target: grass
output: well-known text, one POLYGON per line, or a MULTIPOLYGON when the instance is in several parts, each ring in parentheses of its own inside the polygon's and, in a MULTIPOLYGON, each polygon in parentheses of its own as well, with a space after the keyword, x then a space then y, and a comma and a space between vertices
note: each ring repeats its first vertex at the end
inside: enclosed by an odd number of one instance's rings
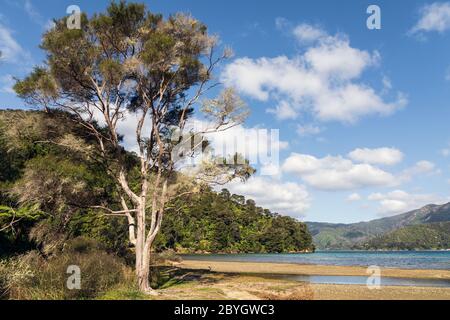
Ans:
POLYGON ((131 286, 121 286, 112 289, 97 298, 97 300, 152 300, 153 296, 150 296, 143 293, 138 290, 138 289, 131 286))

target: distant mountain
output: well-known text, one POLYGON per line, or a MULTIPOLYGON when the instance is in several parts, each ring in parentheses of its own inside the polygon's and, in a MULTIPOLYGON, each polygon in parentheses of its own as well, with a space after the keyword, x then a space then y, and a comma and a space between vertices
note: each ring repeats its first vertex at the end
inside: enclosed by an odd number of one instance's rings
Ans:
MULTIPOLYGON (((374 220, 367 222, 362 222, 350 224, 336 224, 328 223, 306 222, 307 225, 313 237, 315 245, 319 249, 345 249, 360 248, 366 244, 372 239, 377 237, 381 237, 388 233, 405 227, 417 225, 437 223, 450 221, 450 203, 442 205, 428 205, 422 208, 398 215, 374 220)), ((416 228, 405 229, 410 232, 415 232, 416 228)), ((450 234, 450 229, 446 231, 450 234)))

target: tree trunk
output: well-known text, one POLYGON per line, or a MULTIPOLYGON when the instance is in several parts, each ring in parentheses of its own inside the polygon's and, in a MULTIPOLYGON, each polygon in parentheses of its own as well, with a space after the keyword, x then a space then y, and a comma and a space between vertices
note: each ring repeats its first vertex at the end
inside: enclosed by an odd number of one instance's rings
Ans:
MULTIPOLYGON (((159 294, 152 288, 151 288, 149 280, 150 280, 150 266, 151 248, 151 244, 149 244, 144 246, 144 250, 141 253, 139 260, 140 264, 136 263, 136 274, 139 288, 142 292, 153 295, 159 294)), ((138 257, 136 255, 136 261, 138 261, 138 257)), ((137 250, 135 254, 138 254, 137 250)))
POLYGON ((137 276, 138 286, 140 291, 149 294, 156 294, 155 290, 151 288, 149 281, 150 270, 149 266, 141 265, 137 271, 137 276))
POLYGON ((150 257, 151 247, 153 242, 146 241, 145 212, 145 203, 138 210, 138 214, 137 218, 138 222, 137 227, 136 252, 136 274, 138 286, 140 291, 147 294, 156 295, 157 293, 150 285, 149 281, 150 275, 150 257))

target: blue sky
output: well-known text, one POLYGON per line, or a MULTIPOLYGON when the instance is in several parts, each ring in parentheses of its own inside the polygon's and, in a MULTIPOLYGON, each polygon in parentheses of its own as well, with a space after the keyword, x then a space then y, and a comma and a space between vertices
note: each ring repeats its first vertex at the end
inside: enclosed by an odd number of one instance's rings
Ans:
MULTIPOLYGON (((396 214, 428 204, 450 201, 450 137, 448 127, 450 116, 450 2, 416 1, 215 1, 199 0, 191 1, 145 1, 149 9, 166 15, 180 11, 187 12, 208 25, 210 33, 218 34, 222 44, 231 46, 236 55, 216 72, 226 85, 234 86, 253 111, 244 127, 278 129, 285 147, 280 151, 280 173, 276 176, 256 176, 245 185, 231 184, 229 189, 249 196, 265 207, 309 221, 354 222, 396 214), (367 8, 372 3, 381 8, 381 30, 369 30, 366 26, 367 8)), ((51 18, 65 15, 67 6, 75 4, 88 14, 105 9, 109 1, 27 1, 0 0, 0 50, 6 53, 0 63, 0 108, 20 108, 24 105, 11 91, 11 77, 23 77, 33 65, 43 62, 44 54, 38 47, 43 31, 50 26, 51 18)))

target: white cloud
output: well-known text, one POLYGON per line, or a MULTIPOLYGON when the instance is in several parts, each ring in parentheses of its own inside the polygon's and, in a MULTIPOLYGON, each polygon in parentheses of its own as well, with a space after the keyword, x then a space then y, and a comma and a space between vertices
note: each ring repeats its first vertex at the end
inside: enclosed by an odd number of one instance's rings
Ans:
POLYGON ((302 136, 316 135, 321 133, 322 132, 322 128, 319 128, 321 127, 310 124, 306 124, 308 125, 298 125, 296 130, 299 135, 302 136))
POLYGON ((375 164, 383 164, 387 165, 397 163, 403 158, 403 154, 391 150, 387 152, 382 149, 357 149, 349 153, 349 159, 342 156, 328 156, 320 158, 305 154, 293 153, 285 160, 282 166, 282 171, 288 173, 295 174, 307 184, 317 189, 328 191, 355 190, 367 187, 393 187, 412 180, 415 176, 439 174, 441 172, 434 163, 425 160, 419 161, 412 166, 396 173, 392 173, 375 166, 375 164))
POLYGON ((347 201, 354 202, 354 201, 358 201, 362 199, 360 195, 357 193, 353 193, 351 194, 347 197, 347 201))
POLYGON ((416 163, 412 166, 406 169, 401 173, 400 178, 403 181, 407 181, 411 180, 414 176, 421 175, 429 175, 438 174, 441 172, 438 168, 437 169, 435 164, 429 161, 425 160, 421 160, 416 163))
POLYGON ((280 102, 275 108, 271 108, 267 109, 267 112, 270 113, 274 114, 278 120, 295 119, 298 117, 298 111, 290 105, 290 103, 286 101, 280 101, 280 102))
POLYGON ((254 176, 245 183, 238 181, 233 181, 225 186, 233 193, 240 194, 252 199, 260 206, 270 209, 271 211, 289 215, 297 218, 302 217, 304 213, 310 206, 310 197, 305 187, 302 185, 296 183, 286 182, 281 182, 276 180, 254 176))
POLYGON ((419 21, 417 23, 410 31, 411 34, 417 33, 434 31, 442 33, 450 29, 450 2, 437 2, 430 4, 428 4, 421 8, 419 21))
POLYGON ((412 172, 417 173, 428 173, 433 172, 435 168, 435 164, 429 161, 423 160, 418 162, 411 168, 411 170, 412 172))
POLYGON ((348 154, 349 158, 355 161, 360 162, 372 164, 393 165, 398 163, 403 160, 403 154, 400 150, 393 148, 389 148, 383 147, 385 148, 368 149, 370 148, 359 148, 354 150, 348 154))
POLYGON ((4 61, 10 63, 22 64, 30 62, 30 55, 27 51, 22 48, 13 35, 12 31, 2 24, 0 22, 0 51, 2 52, 1 61, 4 61))
POLYGON ((326 36, 326 32, 319 27, 314 26, 307 24, 301 24, 297 26, 292 30, 292 31, 294 35, 300 43, 306 43, 310 42, 315 41, 326 36))
MULTIPOLYGON (((138 145, 136 139, 136 130, 137 124, 141 116, 142 115, 138 113, 134 113, 126 111, 123 118, 118 122, 117 126, 117 130, 119 134, 123 135, 123 145, 127 150, 132 151, 137 153, 139 150, 138 145)), ((149 136, 150 131, 144 123, 143 130, 143 136, 149 136)), ((145 122, 149 124, 150 120, 148 117, 145 122)), ((105 123, 102 120, 101 123, 105 123)), ((99 118, 102 119, 102 117, 99 118)))
POLYGON ((380 215, 384 216, 388 216, 406 212, 412 210, 417 209, 429 204, 439 204, 448 201, 446 198, 430 194, 411 194, 406 192, 402 190, 395 190, 386 194, 378 193, 374 193, 368 196, 368 200, 378 202, 378 211, 380 215))
POLYGON ((318 189, 330 191, 347 190, 357 189, 365 187, 376 186, 390 186, 396 184, 396 179, 392 174, 382 170, 369 164, 356 164, 351 161, 340 156, 329 156, 322 158, 317 158, 313 156, 295 153, 292 153, 283 164, 282 169, 285 172, 296 174, 306 183, 318 189))
POLYGON ((222 79, 227 85, 235 87, 242 93, 261 101, 277 100, 284 102, 275 109, 270 109, 269 112, 280 111, 280 118, 295 118, 300 111, 309 111, 319 120, 328 121, 354 122, 364 116, 375 114, 388 115, 406 105, 407 100, 400 92, 395 101, 387 102, 371 87, 359 81, 362 74, 367 68, 379 64, 380 57, 378 52, 369 52, 352 47, 347 36, 343 35, 330 36, 321 32, 314 27, 301 25, 298 32, 302 37, 316 40, 303 53, 290 58, 283 56, 271 58, 264 57, 257 59, 243 58, 237 59, 225 67, 221 75, 222 79))

